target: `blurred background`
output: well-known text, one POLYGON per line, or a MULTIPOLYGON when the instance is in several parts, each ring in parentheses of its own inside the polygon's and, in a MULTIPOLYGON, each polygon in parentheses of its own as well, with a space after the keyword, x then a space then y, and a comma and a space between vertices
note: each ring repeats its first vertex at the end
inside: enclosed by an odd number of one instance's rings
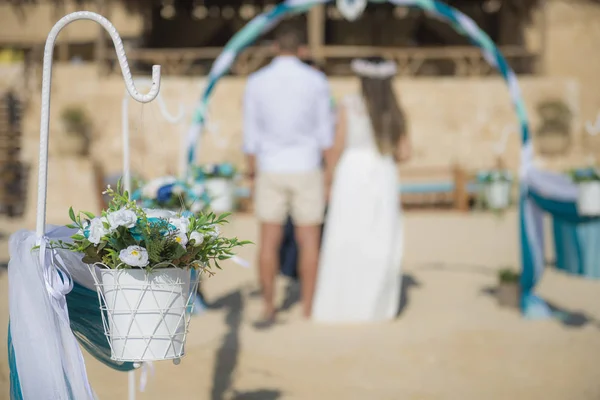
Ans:
MULTIPOLYGON (((421 10, 371 3, 357 21, 346 21, 334 4, 317 6, 290 21, 304 32, 309 57, 328 75, 335 100, 357 91, 359 82, 351 75, 350 62, 355 57, 382 56, 398 63, 395 89, 408 120, 414 157, 399 168, 405 186, 400 194, 406 213, 406 251, 400 316, 390 324, 330 327, 303 322, 297 308, 298 284, 283 278, 278 282, 285 321, 267 332, 254 331, 250 323, 260 310, 254 266, 246 270, 232 263, 204 285, 210 309, 194 319, 185 359, 180 366, 160 362, 140 399, 486 399, 600 399, 600 282, 549 268, 538 291, 567 316, 560 321, 525 321, 515 307, 503 307, 498 297, 499 271, 520 269, 517 209, 510 207, 496 214, 486 208, 477 185, 477 173, 502 167, 518 177, 521 143, 506 84, 470 40, 421 10)), ((161 116, 156 102, 145 105, 130 103, 127 123, 130 129, 132 170, 144 180, 178 172, 182 138, 206 82, 206 73, 229 39, 254 17, 279 2, 267 0, 0 0, 0 265, 8 264, 8 235, 19 229, 33 229, 35 223, 42 61, 45 39, 55 22, 69 12, 86 9, 106 16, 121 34, 134 77, 149 77, 152 64, 162 65, 161 95, 172 115, 182 106, 186 114, 180 123, 172 125, 161 116)), ((595 120, 600 107, 600 2, 595 0, 447 0, 449 4, 471 17, 495 42, 518 77, 530 119, 537 164, 558 173, 582 166, 600 153, 600 138, 586 133, 585 122, 595 120)), ((97 212, 103 207, 101 188, 122 171, 121 107, 125 89, 113 46, 107 33, 93 21, 77 21, 60 32, 54 54, 48 195, 48 223, 67 223, 67 206, 97 212)), ((240 55, 229 75, 220 80, 210 104, 211 132, 203 137, 198 158, 203 163, 232 163, 243 173, 245 166, 242 151, 242 99, 247 76, 272 60, 272 36, 265 35, 240 55)), ((99 398, 126 398, 128 378, 89 358, 88 373, 99 398)), ((240 180, 238 207, 228 231, 244 239, 258 239, 251 203, 240 180)), ((5 337, 8 318, 6 272, 0 271, 0 337, 5 337)), ((4 345, 0 351, 0 398, 8 393, 8 370, 4 345)), ((548 229, 547 259, 554 260, 553 233, 548 229)), ((240 256, 254 263, 256 247, 243 248, 240 256)))

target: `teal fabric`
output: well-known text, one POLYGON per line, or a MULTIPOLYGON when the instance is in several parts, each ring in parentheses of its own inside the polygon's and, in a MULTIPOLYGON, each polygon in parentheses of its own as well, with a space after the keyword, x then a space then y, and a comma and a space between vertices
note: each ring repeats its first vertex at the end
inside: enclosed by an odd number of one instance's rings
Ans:
POLYGON ((98 360, 113 369, 126 372, 134 369, 134 364, 129 362, 124 363, 111 360, 111 350, 104 332, 101 311, 97 293, 80 285, 75 282, 73 289, 67 296, 67 302, 71 326, 74 333, 82 347, 98 360))
POLYGON ((9 321, 7 345, 8 349, 8 356, 10 375, 10 400, 23 400, 19 381, 19 377, 16 365, 16 357, 14 349, 12 342, 12 338, 10 328, 10 321, 9 321))

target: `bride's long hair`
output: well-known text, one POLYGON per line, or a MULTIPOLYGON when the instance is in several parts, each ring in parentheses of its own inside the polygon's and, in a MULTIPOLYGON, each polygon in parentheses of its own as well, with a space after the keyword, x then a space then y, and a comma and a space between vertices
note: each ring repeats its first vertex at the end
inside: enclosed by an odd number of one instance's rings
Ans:
POLYGON ((406 134, 406 119, 393 88, 392 81, 396 73, 396 67, 394 63, 385 61, 381 58, 373 58, 366 60, 355 60, 352 64, 352 70, 360 77, 362 96, 367 109, 379 151, 383 155, 395 154, 399 142, 402 136, 406 134))

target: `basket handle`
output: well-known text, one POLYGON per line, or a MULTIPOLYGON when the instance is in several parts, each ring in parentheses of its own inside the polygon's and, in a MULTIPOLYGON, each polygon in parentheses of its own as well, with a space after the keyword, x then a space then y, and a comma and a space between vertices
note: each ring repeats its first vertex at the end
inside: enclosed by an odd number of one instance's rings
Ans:
POLYGON ((140 94, 134 84, 121 39, 115 27, 104 17, 94 12, 82 11, 68 14, 57 22, 51 30, 47 38, 44 51, 41 108, 39 165, 36 232, 39 238, 45 234, 47 186, 48 152, 50 98, 50 90, 52 74, 52 65, 55 42, 60 31, 67 25, 74 21, 83 19, 95 21, 103 27, 112 38, 127 90, 136 101, 143 103, 147 103, 155 99, 160 89, 160 66, 154 65, 152 69, 152 87, 147 94, 140 94))

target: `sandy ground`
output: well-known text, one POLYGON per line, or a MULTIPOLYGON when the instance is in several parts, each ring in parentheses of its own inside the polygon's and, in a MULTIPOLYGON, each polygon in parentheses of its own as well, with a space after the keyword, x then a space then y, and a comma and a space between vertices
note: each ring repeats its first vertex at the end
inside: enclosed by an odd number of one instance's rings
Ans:
MULTIPOLYGON (((488 289, 496 284, 496 270, 506 266, 516 266, 518 261, 517 218, 513 212, 500 218, 487 214, 411 213, 406 217, 406 258, 400 316, 395 322, 360 326, 324 326, 302 321, 296 301, 297 289, 283 278, 279 281, 281 301, 285 305, 280 324, 268 331, 258 331, 251 327, 260 310, 260 298, 256 295, 255 270, 231 264, 205 284, 205 292, 215 308, 194 319, 186 349, 187 355, 179 366, 166 362, 157 363, 144 393, 138 393, 137 399, 303 399, 324 399, 489 400, 542 399, 551 400, 600 399, 600 281, 590 281, 548 270, 538 292, 557 306, 574 314, 570 324, 558 321, 526 321, 514 310, 500 308, 488 289)), ((110 370, 87 356, 88 372, 93 386, 101 399, 127 399, 127 375, 110 370)), ((229 232, 252 240, 256 238, 256 224, 250 216, 234 216, 229 232)), ((7 276, 3 272, 0 276, 0 339, 5 344, 7 317, 7 276)), ((7 393, 6 348, 2 346, 0 352, 0 398, 7 393)), ((0 232, 9 233, 19 227, 18 223, 0 220, 0 232)), ((253 260, 257 248, 250 246, 239 253, 242 257, 253 260)), ((0 261, 8 259, 5 239, 0 246, 0 261)))

